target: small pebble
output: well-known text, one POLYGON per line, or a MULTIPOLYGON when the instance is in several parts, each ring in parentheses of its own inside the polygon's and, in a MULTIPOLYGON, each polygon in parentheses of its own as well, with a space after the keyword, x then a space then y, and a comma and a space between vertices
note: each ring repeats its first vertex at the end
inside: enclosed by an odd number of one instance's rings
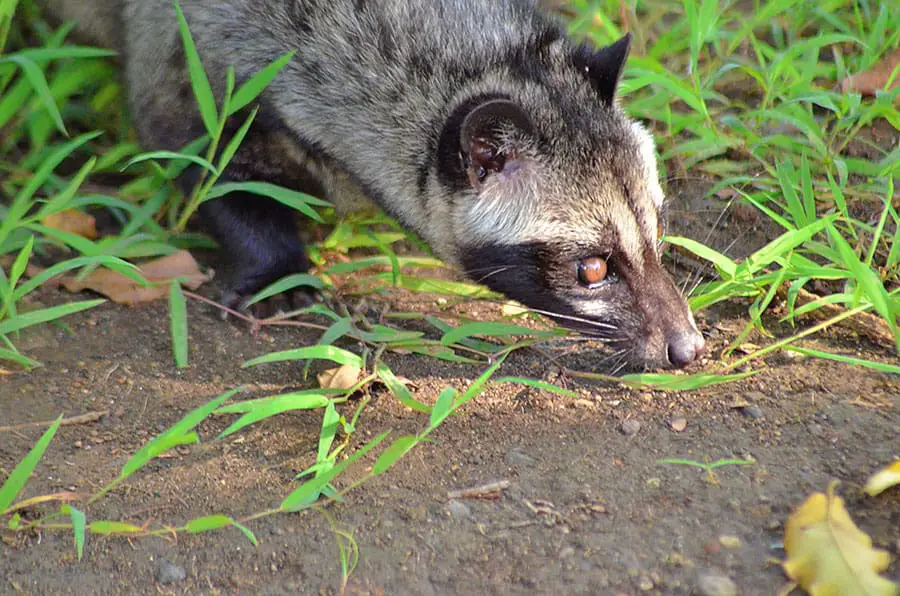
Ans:
POLYGON ((183 581, 187 576, 185 569, 170 562, 165 560, 161 560, 160 565, 157 571, 156 576, 157 581, 161 584, 168 584, 183 581))
POLYGON ((740 538, 736 536, 723 535, 719 537, 719 543, 724 547, 729 550, 738 550, 744 547, 740 538))
POLYGON ((652 580, 648 577, 645 576, 640 578, 638 587, 641 591, 646 592, 653 590, 655 586, 652 580))
POLYGON ((634 419, 628 419, 623 422, 620 427, 621 432, 627 436, 633 436, 637 434, 640 430, 641 426, 640 422, 634 419))
POLYGON ((762 410, 757 406, 750 405, 741 409, 741 412, 748 417, 755 420, 761 419, 763 416, 762 410))
POLYGON ((738 592, 736 584, 728 577, 715 571, 707 570, 698 572, 697 585, 698 593, 704 596, 736 596, 738 592))
POLYGON ((684 431, 687 425, 687 421, 686 416, 680 413, 675 413, 669 422, 669 425, 672 430, 676 432, 680 432, 684 431))
POLYGON ((465 504, 458 500, 451 500, 448 505, 447 508, 451 516, 456 519, 464 519, 471 516, 471 509, 465 504))
POLYGON ((645 482, 645 486, 650 489, 659 489, 662 483, 661 479, 656 477, 650 477, 645 482))
POLYGON ((559 559, 565 559, 569 558, 575 554, 575 549, 570 546, 562 548, 559 554, 559 559))

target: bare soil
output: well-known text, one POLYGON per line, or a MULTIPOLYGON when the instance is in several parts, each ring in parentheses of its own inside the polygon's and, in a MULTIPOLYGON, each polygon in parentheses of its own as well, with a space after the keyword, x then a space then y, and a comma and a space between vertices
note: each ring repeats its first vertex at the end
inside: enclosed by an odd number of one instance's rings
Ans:
MULTIPOLYGON (((512 385, 493 386, 441 426, 432 443, 416 448, 386 474, 352 491, 326 511, 357 541, 361 556, 348 588, 355 594, 730 594, 727 584, 716 593, 711 585, 731 578, 741 595, 774 594, 786 580, 773 559, 782 558, 783 523, 794 506, 837 479, 851 515, 876 544, 896 555, 887 575, 900 580, 900 490, 892 489, 876 498, 865 497, 860 488, 870 474, 900 455, 900 379, 866 369, 777 354, 753 365, 762 372, 744 381, 691 392, 637 391, 561 378, 558 366, 536 352, 519 352, 505 363, 502 373, 546 379, 578 391, 579 400, 512 385), (696 468, 658 463, 666 457, 712 462, 725 458, 753 458, 755 465, 717 467, 714 477, 696 468), (511 483, 495 498, 448 501, 448 491, 477 487, 497 480, 511 483)), ((22 345, 46 366, 29 373, 0 375, 0 427, 107 410, 99 421, 61 427, 23 496, 70 491, 94 492, 114 478, 129 455, 192 409, 228 389, 245 384, 248 398, 311 385, 294 364, 241 369, 240 363, 267 352, 310 344, 317 336, 298 329, 268 329, 254 337, 243 325, 221 321, 212 306, 189 302, 191 367, 176 371, 172 361, 165 303, 130 308, 109 304, 66 320, 70 331, 49 325, 22 337, 22 345)), ((77 560, 70 531, 50 529, 39 534, 0 532, 0 592, 40 594, 237 593, 338 593, 341 566, 333 532, 322 512, 264 517, 248 523, 261 542, 256 548, 237 530, 139 539, 89 537, 82 562, 77 560)), ((274 506, 296 486, 295 475, 315 461, 320 412, 282 414, 217 443, 211 439, 234 418, 216 417, 198 427, 203 444, 174 450, 134 475, 125 485, 87 508, 88 518, 176 526, 200 516, 221 512, 239 519, 274 506)), ((391 369, 413 381, 417 398, 431 402, 446 385, 464 389, 484 367, 451 364, 417 356, 389 355, 391 369)), ((389 428, 396 435, 420 431, 428 421, 400 405, 383 387, 374 386, 354 446, 389 428)), ((715 356, 745 325, 746 304, 730 304, 701 314, 699 323, 715 356)), ((839 328, 803 345, 888 362, 897 362, 890 349, 839 328)), ((43 427, 0 432, 0 470, 7 474, 39 438, 43 427)), ((590 370, 603 356, 587 350, 568 363, 590 370)), ((399 296, 404 308, 433 305, 434 297, 399 296)), ((344 487, 373 463, 370 457, 337 481, 344 487)), ((49 288, 39 298, 47 304, 70 299, 49 288)), ((474 302, 469 310, 490 318, 497 308, 474 302)), ((774 332, 790 332, 773 322, 774 332)))

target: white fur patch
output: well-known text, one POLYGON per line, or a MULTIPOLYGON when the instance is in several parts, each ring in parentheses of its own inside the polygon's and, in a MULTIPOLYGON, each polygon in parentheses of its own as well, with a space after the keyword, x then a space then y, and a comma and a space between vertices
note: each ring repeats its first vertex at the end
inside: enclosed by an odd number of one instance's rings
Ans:
POLYGON ((647 189, 653 202, 657 209, 661 208, 664 198, 664 194, 659 184, 657 163, 655 149, 655 143, 652 137, 642 124, 638 122, 632 122, 632 128, 638 141, 642 164, 644 167, 644 178, 647 182, 647 189))

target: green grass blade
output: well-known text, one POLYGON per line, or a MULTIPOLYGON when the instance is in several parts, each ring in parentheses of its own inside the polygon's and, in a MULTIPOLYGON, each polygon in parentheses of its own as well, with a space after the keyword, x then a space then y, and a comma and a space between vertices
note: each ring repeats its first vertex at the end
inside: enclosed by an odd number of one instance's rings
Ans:
POLYGON ((62 414, 55 421, 42 435, 34 446, 9 475, 0 489, 0 514, 5 513, 18 495, 25 487, 34 469, 46 450, 50 442, 53 438, 62 420, 62 414))
POLYGON ((345 394, 345 390, 339 389, 322 389, 318 388, 298 391, 261 398, 242 401, 223 406, 216 410, 216 415, 227 414, 244 414, 252 411, 259 407, 262 407, 280 398, 284 395, 303 396, 318 396, 333 397, 340 396, 345 394))
POLYGON ((39 362, 24 356, 11 350, 0 348, 0 361, 5 360, 12 361, 26 369, 26 370, 40 366, 39 362))
POLYGON ((316 500, 331 480, 344 472, 347 468, 381 443, 388 437, 391 431, 385 431, 354 453, 344 461, 336 465, 330 470, 309 480, 296 489, 281 502, 279 509, 283 511, 294 511, 308 506, 316 500))
MULTIPOLYGON (((48 179, 59 164, 79 148, 102 134, 101 132, 94 132, 81 135, 59 147, 48 154, 26 184, 15 197, 13 204, 28 204, 37 190, 46 183, 48 179)), ((5 235, 0 227, 0 240, 5 235)))
POLYGON ((578 393, 541 380, 528 378, 516 377, 502 377, 491 382, 496 384, 505 383, 511 383, 520 384, 572 398, 578 398, 578 393))
POLYGON ((392 443, 390 447, 380 454, 372 468, 372 474, 376 476, 383 474, 419 442, 418 436, 408 435, 397 439, 392 443))
POLYGON ((429 422, 429 428, 435 428, 439 425, 449 416, 453 409, 458 393, 453 387, 446 387, 439 395, 434 406, 431 411, 429 422))
POLYGON ((669 236, 661 238, 661 241, 669 243, 684 248, 702 258, 712 263, 721 273, 724 278, 731 279, 735 277, 737 269, 737 263, 723 254, 716 251, 698 242, 688 238, 669 236))
POLYGON ((337 433, 341 417, 336 410, 333 401, 329 400, 324 411, 318 445, 316 463, 323 463, 329 461, 329 453, 332 445, 337 433))
POLYGON ((398 379, 388 366, 381 361, 376 364, 375 370, 378 377, 392 393, 396 399, 406 406, 415 411, 423 413, 427 413, 431 412, 431 408, 427 405, 415 399, 412 394, 403 382, 398 379))
POLYGON ((169 308, 170 330, 172 342, 174 360, 177 368, 186 368, 188 364, 188 329, 186 300, 179 282, 175 281, 170 284, 169 301, 169 308))
POLYGON ((34 90, 38 95, 48 113, 51 117, 56 127, 63 135, 68 136, 68 133, 63 122, 62 118, 46 79, 42 70, 33 60, 19 54, 14 54, 0 59, 0 63, 9 62, 17 64, 22 70, 34 90))
POLYGON ((160 454, 175 446, 190 443, 196 443, 198 439, 196 434, 190 432, 205 419, 223 403, 243 389, 238 388, 229 391, 190 412, 174 425, 164 432, 149 442, 130 458, 123 468, 117 480, 122 481, 160 454))
POLYGON ((88 527, 93 534, 104 535, 125 535, 142 533, 145 528, 131 524, 120 522, 99 520, 90 523, 88 527))
POLYGON ((830 226, 837 216, 835 213, 818 219, 799 229, 787 231, 752 254, 740 266, 740 270, 745 270, 752 274, 757 273, 799 246, 809 241, 814 236, 830 226))
POLYGON ((807 356, 832 360, 847 364, 869 368, 880 372, 900 375, 900 366, 840 355, 807 348, 803 348, 796 346, 786 346, 782 349, 807 356))
POLYGON ((749 371, 740 373, 725 375, 706 373, 698 373, 690 375, 677 375, 658 373, 630 374, 617 378, 620 382, 636 388, 647 387, 658 389, 676 391, 687 391, 741 380, 756 374, 760 371, 749 371))
POLYGON ((468 401, 480 394, 483 388, 504 362, 508 354, 503 354, 470 385, 457 402, 454 407, 458 408, 468 401))
POLYGON ((215 514, 189 520, 185 525, 185 530, 191 534, 196 534, 211 531, 225 527, 229 527, 233 525, 233 521, 230 517, 220 514, 215 514))
POLYGON ((340 364, 353 366, 362 369, 364 364, 362 359, 357 354, 332 346, 311 346, 307 347, 271 353, 251 360, 242 364, 243 369, 261 364, 288 361, 319 359, 328 360, 340 364))
POLYGON ((274 296, 285 293, 300 287, 308 287, 317 290, 322 290, 325 286, 324 282, 316 276, 306 273, 299 273, 284 277, 264 288, 252 296, 248 302, 248 306, 267 299, 274 296))
POLYGON ((54 213, 60 212, 70 207, 70 204, 76 193, 84 182, 88 175, 94 168, 97 161, 97 157, 91 157, 87 161, 71 179, 64 189, 58 193, 49 201, 43 205, 35 217, 35 219, 42 220, 46 217, 54 213))
POLYGON ((247 538, 253 546, 258 546, 259 543, 258 540, 252 531, 247 527, 237 521, 233 521, 233 526, 242 532, 247 538))
POLYGON ((63 505, 62 512, 69 515, 71 522, 78 561, 82 560, 85 541, 86 527, 86 517, 84 513, 78 509, 69 505, 63 505))
POLYGON ((316 343, 320 345, 329 345, 351 332, 352 328, 352 322, 350 318, 342 318, 332 324, 322 335, 316 343))
POLYGON ((293 51, 286 54, 269 64, 254 75, 237 89, 233 95, 229 106, 228 115, 232 115, 240 110, 258 97, 262 92, 275 78, 293 57, 295 53, 293 51))
POLYGON ((74 269, 90 266, 102 266, 119 273, 144 286, 150 284, 142 276, 139 269, 133 264, 116 257, 102 255, 100 256, 90 256, 78 257, 57 263, 48 268, 26 281, 16 288, 13 295, 15 300, 19 300, 53 277, 74 269))
POLYGON ((900 334, 898 330, 896 318, 898 313, 891 307, 892 303, 887 291, 876 273, 862 262, 849 244, 837 230, 832 226, 828 220, 828 231, 832 240, 839 250, 844 264, 855 278, 860 288, 876 310, 889 326, 894 336, 896 350, 900 353, 900 334))
POLYGON ((300 393, 298 394, 286 394, 275 397, 266 403, 255 407, 225 429, 217 436, 216 440, 223 438, 240 430, 247 426, 276 415, 290 411, 323 408, 332 402, 323 395, 300 393))
MULTIPOLYGON (((179 25, 179 29, 182 39, 191 84, 204 126, 209 136, 215 138, 218 128, 218 117, 216 103, 210 84, 194 42, 187 22, 179 3, 175 0, 174 4, 179 25)), ((190 109, 186 105, 184 109, 190 109)))
POLYGON ((95 307, 107 301, 103 299, 90 300, 75 302, 18 314, 13 318, 0 322, 0 336, 9 334, 22 329, 57 319, 88 309, 95 307))
MULTIPOLYGON (((25 271, 29 260, 32 254, 34 243, 34 235, 30 234, 25 245, 17 255, 12 265, 7 283, 10 296, 12 296, 12 292, 21 277, 25 271)), ((0 316, 2 316, 3 312, 0 312, 0 316)))
POLYGON ((556 336, 566 333, 561 330, 543 331, 512 324, 495 322, 477 322, 463 324, 444 334, 440 340, 442 345, 449 346, 474 335, 496 337, 506 337, 516 335, 523 335, 533 337, 547 337, 556 336))
POLYGON ((190 162, 207 170, 215 176, 219 176, 220 172, 217 167, 207 160, 199 156, 186 153, 163 150, 146 152, 132 158, 123 166, 122 171, 123 171, 136 164, 152 160, 166 160, 190 162))
POLYGON ((254 108, 245 120, 241 126, 235 133, 229 141, 225 148, 221 151, 217 165, 220 171, 224 170, 230 162, 239 148, 242 144, 250 127, 254 121, 258 112, 258 108, 254 108))
POLYGON ((288 189, 274 184, 262 182, 226 182, 215 185, 204 197, 204 201, 221 197, 233 192, 245 192, 268 197, 299 211, 309 218, 320 223, 324 221, 321 216, 310 206, 331 207, 330 203, 304 193, 288 189))

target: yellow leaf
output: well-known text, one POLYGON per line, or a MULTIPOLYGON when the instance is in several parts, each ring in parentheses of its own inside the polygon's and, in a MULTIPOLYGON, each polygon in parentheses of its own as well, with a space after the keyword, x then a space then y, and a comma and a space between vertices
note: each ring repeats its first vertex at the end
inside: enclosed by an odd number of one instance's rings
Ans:
POLYGON ((900 459, 885 467, 877 473, 870 477, 865 487, 865 492, 870 496, 874 497, 890 487, 900 484, 900 459))
POLYGON ((827 494, 814 493, 789 517, 786 524, 784 544, 787 557, 782 565, 786 574, 813 596, 840 596, 852 594, 862 596, 893 596, 898 594, 898 585, 878 575, 890 565, 890 555, 885 551, 872 548, 871 538, 856 527, 844 506, 843 499, 834 495, 835 482, 828 489, 827 494))
POLYGON ((530 311, 528 309, 515 302, 506 302, 502 307, 501 311, 503 316, 519 316, 527 313, 530 311))
POLYGON ((328 369, 318 375, 319 386, 324 389, 336 389, 347 390, 355 386, 359 381, 361 373, 361 369, 355 366, 349 365, 342 365, 341 367, 328 369))

